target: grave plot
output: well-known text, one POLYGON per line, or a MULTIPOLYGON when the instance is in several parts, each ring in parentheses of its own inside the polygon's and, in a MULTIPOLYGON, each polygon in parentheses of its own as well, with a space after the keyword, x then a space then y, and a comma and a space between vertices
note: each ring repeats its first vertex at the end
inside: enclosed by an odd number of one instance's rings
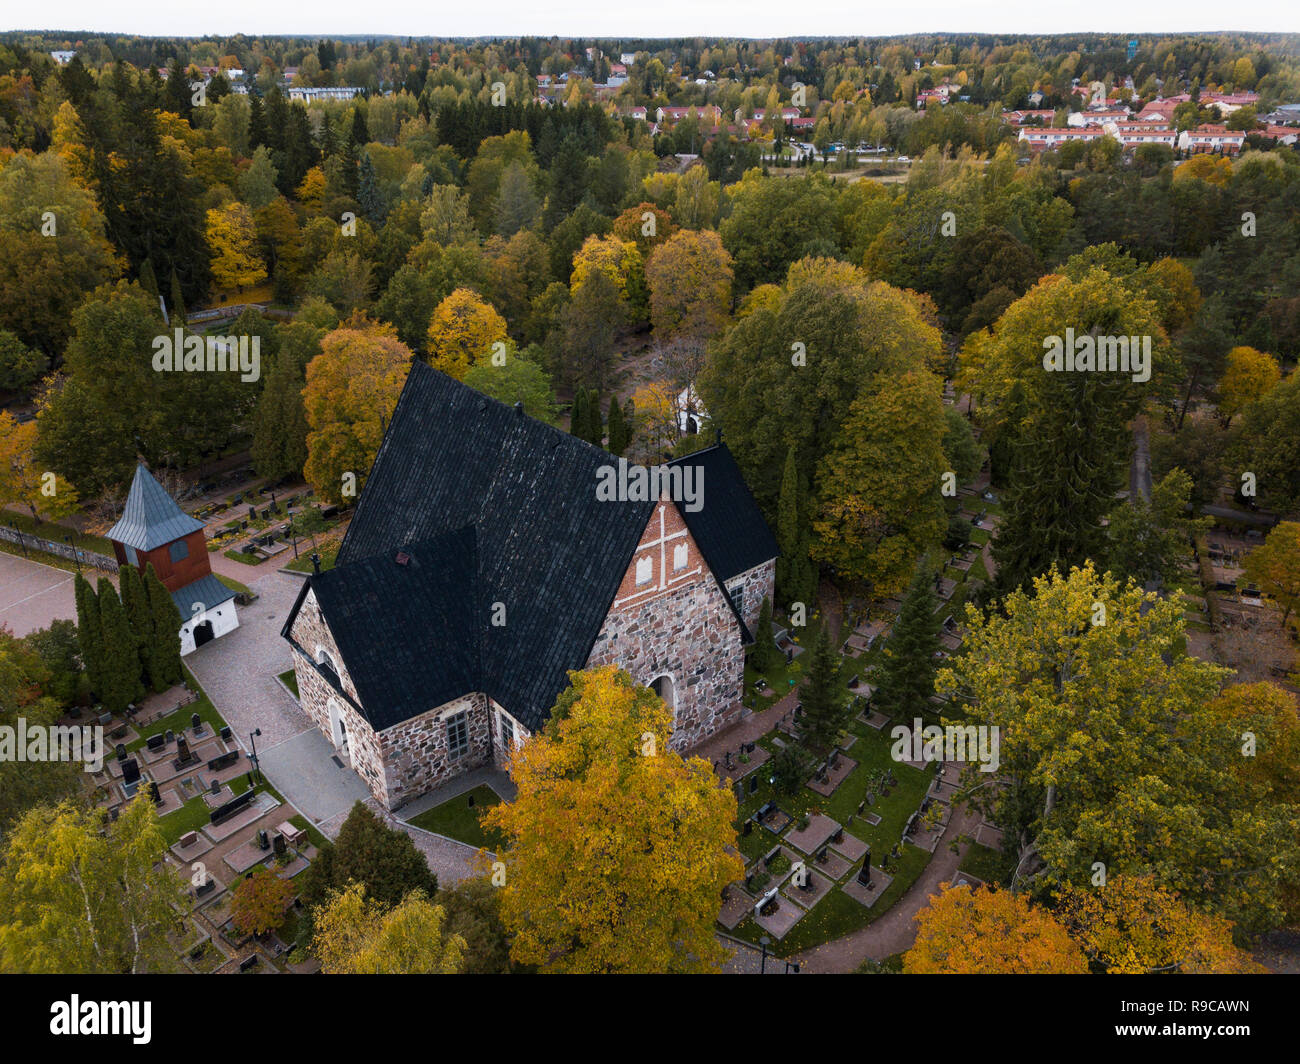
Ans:
POLYGON ((904 840, 933 854, 953 814, 949 803, 938 802, 928 796, 922 802, 920 809, 910 817, 904 829, 904 840), (939 817, 932 823, 928 823, 933 810, 939 810, 939 817))
POLYGON ((778 941, 787 934, 808 911, 781 895, 778 887, 773 887, 756 902, 752 910, 754 923, 778 941))
POLYGON ((805 867, 800 875, 798 871, 789 878, 781 889, 781 894, 786 898, 805 910, 810 910, 823 898, 827 895, 834 886, 834 879, 823 875, 813 868, 805 867))
POLYGON ((736 751, 726 750, 722 759, 713 761, 714 771, 722 778, 737 782, 744 780, 769 760, 771 755, 766 749, 753 742, 740 743, 736 751))
POLYGON ((851 880, 841 886, 841 890, 850 897, 868 908, 872 907, 884 894, 893 879, 891 875, 878 868, 872 866, 869 851, 862 866, 851 880))
POLYGON ((789 831, 784 841, 806 855, 813 854, 838 833, 842 837, 843 829, 838 822, 827 816, 819 814, 808 817, 807 826, 789 831))
POLYGON ((806 784, 810 790, 825 797, 831 796, 857 766, 858 762, 845 756, 837 749, 818 770, 813 779, 806 784))

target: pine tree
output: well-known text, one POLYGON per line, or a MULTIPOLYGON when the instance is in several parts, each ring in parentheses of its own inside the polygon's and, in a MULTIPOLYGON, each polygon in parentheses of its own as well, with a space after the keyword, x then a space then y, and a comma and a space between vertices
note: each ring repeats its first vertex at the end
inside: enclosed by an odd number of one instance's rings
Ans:
POLYGON ((608 449, 611 453, 621 456, 629 443, 627 426, 624 420, 622 409, 618 402, 616 397, 611 397, 607 418, 608 434, 608 449))
POLYGON ((79 572, 74 579, 74 594, 76 603, 78 643, 91 690, 97 695, 102 691, 103 679, 103 641, 98 602, 95 592, 87 580, 79 572))
POLYGON ((361 148, 370 143, 371 139, 367 124, 360 107, 353 107, 353 115, 350 133, 352 140, 357 147, 361 148))
POLYGON ((144 691, 139 674, 139 654, 133 634, 117 592, 107 578, 100 577, 97 589, 104 653, 102 702, 108 712, 123 712, 129 704, 143 695, 144 691))
POLYGON ((938 624, 936 619, 937 599, 933 587, 933 577, 925 564, 918 569, 906 593, 890 636, 885 644, 874 705, 897 720, 909 722, 929 710, 929 699, 934 694, 935 654, 940 649, 938 624))
POLYGON ((145 569, 144 582, 153 618, 153 634, 158 670, 158 675, 153 678, 155 689, 163 690, 182 681, 184 675, 181 660, 180 628, 183 622, 180 612, 171 596, 158 577, 153 567, 150 563, 145 569))
POLYGON ((148 600, 138 569, 133 565, 128 564, 121 567, 119 574, 121 599, 125 614, 135 642, 139 663, 137 674, 152 682, 156 667, 151 660, 154 654, 153 622, 148 600))
POLYGON ((800 725, 802 744, 811 752, 824 755, 834 745, 840 732, 848 724, 849 712, 847 700, 838 687, 840 660, 824 624, 819 626, 808 656, 807 680, 799 692, 803 710, 800 725))

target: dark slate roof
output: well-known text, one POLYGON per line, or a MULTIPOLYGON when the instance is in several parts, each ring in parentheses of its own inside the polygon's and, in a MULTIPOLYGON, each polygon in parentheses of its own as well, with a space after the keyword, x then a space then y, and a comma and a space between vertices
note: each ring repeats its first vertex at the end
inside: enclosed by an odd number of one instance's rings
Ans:
POLYGON ((686 524, 719 580, 724 582, 776 557, 779 552, 776 542, 729 449, 721 443, 672 461, 668 465, 698 467, 703 475, 702 486, 703 508, 693 513, 684 507, 680 508, 686 524))
POLYGON ((311 584, 357 690, 361 708, 378 732, 480 688, 479 641, 473 637, 478 563, 475 530, 471 526, 312 576, 311 584))
POLYGON ((181 538, 205 527, 202 522, 184 513, 143 464, 138 464, 121 518, 107 534, 107 538, 142 551, 150 550, 181 538))
POLYGON ((194 604, 201 603, 205 611, 234 598, 235 592, 224 585, 215 575, 208 574, 170 593, 183 619, 187 619, 195 615, 194 604))
MULTIPOLYGON (((374 727, 379 731, 476 689, 487 693, 532 731, 541 729, 558 694, 567 686, 567 671, 584 666, 655 502, 608 502, 596 498, 597 470, 615 459, 609 453, 503 405, 417 361, 412 368, 332 571, 312 576, 282 629, 287 638, 307 588, 326 588, 321 607, 374 727), (426 586, 408 574, 390 580, 397 550, 428 559, 428 568, 461 569, 467 562, 451 533, 474 528, 473 579, 462 574, 454 588, 426 586), (379 602, 346 604, 373 591, 379 602), (494 610, 504 610, 504 625, 492 624, 494 610), (445 661, 448 678, 433 677, 445 661), (475 683, 469 663, 475 661, 479 672, 475 683)), ((718 500, 734 495, 719 488, 718 500)))

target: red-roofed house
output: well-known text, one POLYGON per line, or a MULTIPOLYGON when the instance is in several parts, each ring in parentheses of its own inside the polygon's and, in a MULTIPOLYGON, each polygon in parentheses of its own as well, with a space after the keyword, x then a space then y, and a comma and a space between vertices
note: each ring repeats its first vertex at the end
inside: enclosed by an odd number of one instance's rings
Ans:
POLYGON ((1245 133, 1241 131, 1227 130, 1224 126, 1210 125, 1203 125, 1194 130, 1187 130, 1180 135, 1178 143, 1179 148, 1191 152, 1221 152, 1227 154, 1235 154, 1240 151, 1245 139, 1245 133))

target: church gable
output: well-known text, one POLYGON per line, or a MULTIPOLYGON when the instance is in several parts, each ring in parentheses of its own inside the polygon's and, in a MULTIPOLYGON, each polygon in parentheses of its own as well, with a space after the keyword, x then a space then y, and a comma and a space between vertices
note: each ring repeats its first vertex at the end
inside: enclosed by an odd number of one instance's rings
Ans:
POLYGON ((665 501, 657 504, 639 539, 586 664, 588 668, 612 663, 628 671, 636 682, 654 688, 674 712, 674 748, 689 748, 732 721, 740 713, 744 662, 744 628, 675 504, 665 501))

